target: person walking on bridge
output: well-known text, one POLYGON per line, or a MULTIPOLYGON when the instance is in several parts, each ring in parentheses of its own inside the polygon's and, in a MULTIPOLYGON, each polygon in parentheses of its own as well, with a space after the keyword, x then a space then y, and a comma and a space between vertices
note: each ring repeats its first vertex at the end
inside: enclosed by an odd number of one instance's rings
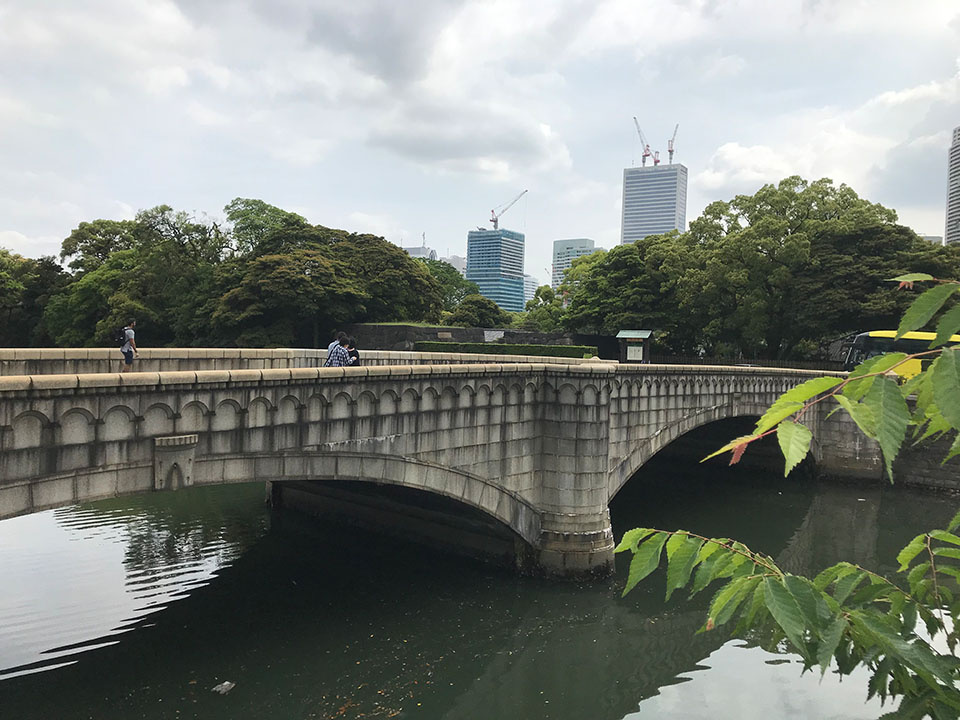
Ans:
POLYGON ((335 345, 331 345, 328 356, 323 367, 342 367, 349 366, 352 360, 347 349, 348 339, 345 334, 341 333, 343 336, 335 345))
POLYGON ((340 331, 336 333, 333 341, 329 344, 328 349, 328 353, 324 365, 326 366, 330 359, 332 353, 335 347, 339 346, 341 342, 348 338, 345 332, 340 331))
POLYGON ((124 342, 120 349, 124 357, 121 367, 121 372, 126 372, 131 370, 133 363, 134 357, 139 355, 135 340, 135 329, 136 321, 131 319, 127 325, 122 329, 124 342))

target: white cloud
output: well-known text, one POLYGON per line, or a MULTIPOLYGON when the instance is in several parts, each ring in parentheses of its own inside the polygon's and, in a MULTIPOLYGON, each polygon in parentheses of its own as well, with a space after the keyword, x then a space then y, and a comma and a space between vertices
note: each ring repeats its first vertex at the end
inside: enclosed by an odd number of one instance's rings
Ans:
POLYGON ((367 233, 379 236, 389 240, 399 245, 409 245, 413 244, 409 237, 410 233, 402 227, 400 223, 392 217, 358 211, 353 211, 347 216, 351 223, 351 230, 361 233, 367 233))
POLYGON ((721 54, 717 53, 707 59, 703 72, 703 78, 709 80, 720 78, 733 77, 743 71, 746 66, 746 61, 738 55, 734 54, 721 54))
POLYGON ((681 124, 680 159, 691 168, 690 217, 705 203, 796 173, 845 181, 870 198, 915 209, 925 224, 943 204, 942 181, 935 177, 950 126, 958 121, 958 79, 942 60, 956 52, 956 0, 930 0, 906 9, 900 0, 723 0, 424 0, 401 4, 377 0, 317 3, 312 0, 181 0, 7 1, 0 9, 0 64, 19 69, 0 78, 0 213, 5 229, 29 238, 64 237, 77 222, 99 216, 129 217, 134 209, 164 202, 214 210, 235 195, 262 196, 287 208, 315 207, 310 220, 331 225, 337 217, 358 229, 397 238, 420 226, 454 252, 469 228, 483 221, 474 211, 529 186, 528 265, 534 268, 549 264, 549 244, 556 237, 585 234, 609 245, 617 238, 620 175, 630 156, 629 117, 637 113, 650 133, 666 138, 675 121, 681 124))
POLYGON ((29 237, 20 232, 9 230, 0 230, 0 248, 28 257, 35 258, 48 255, 59 256, 61 240, 57 238, 48 236, 44 237, 29 237))

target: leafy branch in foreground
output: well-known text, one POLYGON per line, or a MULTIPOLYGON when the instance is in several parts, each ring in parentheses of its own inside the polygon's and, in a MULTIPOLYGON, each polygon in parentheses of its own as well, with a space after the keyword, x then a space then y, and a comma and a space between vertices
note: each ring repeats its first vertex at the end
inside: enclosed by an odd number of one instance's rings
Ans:
MULTIPOLYGON (((913 440, 917 442, 957 432, 960 428, 960 346, 943 348, 960 329, 960 304, 956 304, 941 316, 929 350, 911 354, 895 352, 868 358, 846 376, 820 377, 805 382, 783 394, 759 419, 752 434, 734 439, 704 459, 709 459, 725 452, 732 452, 730 464, 736 464, 750 444, 774 433, 785 458, 785 475, 801 462, 810 450, 812 433, 802 422, 809 410, 823 401, 834 400, 838 406, 833 412, 841 409, 848 413, 861 431, 879 444, 888 476, 892 482, 893 461, 900 451, 910 426, 914 427, 913 440), (930 363, 921 372, 902 385, 897 382, 897 370, 915 359, 930 363), (913 412, 907 404, 911 395, 915 398, 913 412)), ((905 313, 896 333, 897 339, 926 325, 960 289, 959 282, 937 281, 929 275, 915 273, 891 279, 904 287, 912 287, 914 282, 935 281, 935 285, 917 297, 905 313)), ((960 453, 960 434, 949 450, 944 462, 960 453)))
POLYGON ((903 586, 857 565, 842 561, 811 579, 782 571, 769 556, 754 552, 741 543, 724 538, 711 539, 683 530, 669 532, 643 528, 627 531, 615 552, 633 553, 624 595, 659 566, 665 547, 667 562, 666 599, 679 589, 688 588, 691 597, 721 581, 711 600, 703 632, 728 625, 736 635, 750 631, 767 649, 785 645, 802 656, 805 671, 819 666, 822 677, 834 662, 842 675, 862 664, 871 671, 867 698, 903 698, 896 712, 885 717, 913 717, 956 718, 960 712, 960 694, 955 685, 960 676, 960 663, 954 653, 960 639, 960 631, 937 610, 944 608, 953 616, 960 614, 960 600, 948 586, 960 577, 960 538, 953 533, 960 525, 959 512, 945 530, 935 530, 917 536, 897 555, 903 586), (938 651, 935 641, 943 637, 948 651, 938 651))
MULTIPOLYGON (((772 559, 728 538, 707 538, 681 529, 671 532, 647 528, 628 530, 615 551, 633 553, 624 595, 659 567, 666 549, 666 598, 686 587, 692 597, 710 587, 715 589, 702 632, 724 626, 736 635, 751 634, 766 648, 787 647, 802 656, 805 671, 818 666, 822 675, 834 664, 842 676, 863 665, 871 672, 867 698, 900 699, 897 709, 882 718, 960 719, 960 660, 956 655, 960 634, 952 619, 960 615, 960 511, 944 530, 933 530, 915 537, 898 555, 897 582, 849 562, 838 563, 811 579, 782 571, 772 559)), ((751 435, 737 438, 708 457, 731 451, 731 464, 736 464, 751 443, 776 432, 787 474, 808 454, 813 434, 803 421, 810 409, 831 399, 850 416, 863 433, 878 442, 890 481, 894 462, 912 425, 915 444, 931 438, 955 436, 944 462, 960 453, 960 346, 944 347, 960 329, 960 302, 942 312, 929 350, 915 354, 891 353, 869 358, 847 375, 810 379, 780 396, 761 417, 751 435), (898 369, 919 358, 929 363, 901 386, 898 369)), ((940 281, 918 272, 892 279, 908 289, 916 282, 934 281, 935 285, 918 296, 905 313, 896 334, 897 339, 928 324, 960 290, 960 283, 940 281)))

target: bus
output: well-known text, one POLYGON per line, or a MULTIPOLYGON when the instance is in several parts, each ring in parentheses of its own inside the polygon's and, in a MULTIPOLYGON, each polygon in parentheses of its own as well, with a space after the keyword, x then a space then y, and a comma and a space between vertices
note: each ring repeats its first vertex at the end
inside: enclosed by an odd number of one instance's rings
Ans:
MULTIPOLYGON (((855 336, 847 351, 844 362, 844 370, 850 371, 866 359, 889 352, 903 352, 909 355, 923 352, 930 349, 930 343, 936 338, 936 333, 919 331, 906 333, 902 338, 895 340, 896 330, 876 330, 862 333, 855 336)), ((906 379, 911 378, 926 368, 936 355, 930 357, 913 359, 897 367, 894 371, 906 379)), ((960 344, 960 335, 953 335, 944 346, 960 344)))

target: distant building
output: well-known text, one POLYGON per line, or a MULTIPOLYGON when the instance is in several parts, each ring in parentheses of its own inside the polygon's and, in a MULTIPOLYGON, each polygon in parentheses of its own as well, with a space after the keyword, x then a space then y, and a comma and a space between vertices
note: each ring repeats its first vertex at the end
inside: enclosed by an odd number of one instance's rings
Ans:
POLYGON ((936 245, 944 245, 944 240, 943 236, 921 235, 920 237, 924 240, 936 245))
POLYGON ((461 274, 465 274, 466 270, 466 258, 455 255, 454 255, 440 259, 445 262, 446 262, 458 270, 461 274))
POLYGON ((534 277, 528 274, 524 274, 523 278, 524 288, 524 307, 526 303, 533 299, 536 292, 539 286, 539 281, 534 277))
POLYGON ((683 164, 663 164, 655 166, 624 168, 621 237, 621 243, 629 243, 652 235, 664 233, 674 230, 685 231, 687 183, 688 171, 683 164))
POLYGON ((579 257, 590 254, 596 250, 594 240, 586 238, 556 240, 553 244, 553 257, 551 286, 555 291, 562 281, 564 272, 572 265, 573 260, 579 257))
POLYGON ((948 177, 946 211, 945 244, 960 243, 960 126, 953 129, 952 142, 948 156, 948 177))
POLYGON ((438 259, 438 255, 436 251, 423 245, 421 246, 401 248, 413 257, 418 258, 436 260, 438 259))
POLYGON ((518 312, 524 310, 524 280, 523 276, 525 235, 521 233, 503 229, 494 230, 476 230, 468 232, 467 247, 466 278, 477 284, 482 295, 494 301, 504 310, 518 312))

